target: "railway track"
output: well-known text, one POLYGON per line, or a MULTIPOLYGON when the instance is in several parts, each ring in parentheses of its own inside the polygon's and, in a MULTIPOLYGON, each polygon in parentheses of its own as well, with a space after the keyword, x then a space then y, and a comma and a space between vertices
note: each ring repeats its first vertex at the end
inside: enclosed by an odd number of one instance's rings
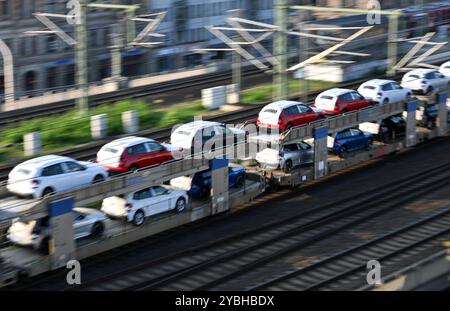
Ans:
POLYGON ((309 266, 294 271, 247 290, 353 290, 366 286, 367 262, 371 260, 376 260, 382 264, 383 275, 388 275, 398 269, 400 263, 407 259, 411 264, 442 249, 442 243, 450 238, 450 208, 429 217, 373 240, 319 261, 309 266))
POLYGON ((79 286, 69 289, 74 290, 192 290, 227 289, 226 284, 242 277, 251 271, 265 266, 298 250, 330 237, 351 227, 395 211, 402 214, 398 207, 415 200, 432 190, 448 184, 450 162, 427 171, 392 182, 358 195, 307 211, 289 219, 272 223, 247 232, 178 253, 172 256, 140 264, 106 276, 86 282, 79 286))
MULTIPOLYGON (((225 71, 220 73, 209 74, 193 78, 187 78, 172 82, 168 82, 122 90, 108 94, 104 94, 91 97, 90 107, 94 107, 103 104, 114 102, 122 99, 139 98, 160 95, 188 88, 200 86, 206 87, 227 81, 231 79, 231 71, 225 71)), ((38 106, 6 112, 0 113, 0 127, 37 117, 48 116, 55 114, 59 114, 75 107, 75 102, 71 100, 46 105, 38 106)), ((254 67, 243 70, 243 77, 250 77, 265 74, 260 70, 254 67)))

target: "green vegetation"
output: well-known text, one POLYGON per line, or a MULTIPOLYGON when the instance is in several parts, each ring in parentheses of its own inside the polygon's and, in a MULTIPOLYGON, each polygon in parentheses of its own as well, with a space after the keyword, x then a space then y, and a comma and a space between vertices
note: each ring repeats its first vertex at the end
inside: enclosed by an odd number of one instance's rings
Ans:
MULTIPOLYGON (((121 115, 122 111, 135 110, 138 112, 140 128, 142 129, 170 127, 175 124, 185 122, 190 120, 195 116, 205 113, 206 109, 202 106, 200 101, 195 101, 187 103, 171 106, 167 108, 155 108, 141 100, 127 100, 121 101, 113 105, 104 105, 91 109, 88 115, 84 116, 80 116, 76 111, 72 110, 66 113, 56 116, 42 117, 24 121, 17 125, 5 128, 0 130, 0 146, 11 144, 20 144, 23 142, 23 135, 37 131, 41 133, 43 148, 43 152, 55 151, 82 144, 87 143, 91 141, 90 124, 90 116, 105 113, 108 117, 108 136, 123 134, 121 115)), ((3 162, 21 156, 22 150, 21 145, 0 149, 0 161, 3 162)))
MULTIPOLYGON (((272 100, 272 83, 267 83, 251 88, 242 91, 241 98, 242 103, 263 103, 272 100)), ((322 81, 314 80, 309 80, 308 83, 308 91, 315 91, 330 88, 335 86, 335 83, 331 82, 322 81)), ((300 94, 303 87, 304 80, 294 79, 296 80, 291 79, 289 82, 289 93, 291 96, 295 95, 300 94)))

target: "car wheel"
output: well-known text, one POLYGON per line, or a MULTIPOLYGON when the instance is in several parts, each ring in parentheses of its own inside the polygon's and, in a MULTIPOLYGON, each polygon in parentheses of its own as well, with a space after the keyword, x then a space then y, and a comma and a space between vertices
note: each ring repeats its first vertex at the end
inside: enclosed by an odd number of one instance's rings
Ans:
POLYGON ((129 172, 132 173, 134 173, 138 171, 139 168, 136 166, 132 166, 129 168, 129 172))
POLYGON ((389 103, 389 99, 387 98, 386 97, 383 101, 384 106, 385 105, 389 103))
POLYGON ((133 219, 133 224, 137 226, 141 226, 144 223, 145 219, 145 215, 143 211, 141 210, 139 210, 134 214, 133 219))
POLYGON ((53 194, 54 192, 54 190, 52 188, 48 187, 46 188, 45 188, 42 194, 42 197, 45 197, 53 194))
POLYGON ((179 213, 184 211, 186 207, 186 202, 184 198, 179 198, 176 203, 176 211, 179 213))
POLYGON ((433 91, 433 87, 429 86, 426 91, 426 95, 431 95, 431 94, 433 91))
POLYGON ((94 177, 93 184, 101 182, 103 182, 105 179, 103 175, 97 175, 94 177))
POLYGON ((244 185, 244 177, 242 176, 238 176, 236 180, 235 186, 237 187, 235 188, 242 188, 244 185))
POLYGON ((103 223, 99 222, 95 222, 91 230, 91 236, 97 237, 102 235, 103 231, 104 231, 104 227, 103 223))
POLYGON ((285 163, 283 170, 286 173, 288 173, 292 171, 293 164, 291 160, 287 160, 285 163))

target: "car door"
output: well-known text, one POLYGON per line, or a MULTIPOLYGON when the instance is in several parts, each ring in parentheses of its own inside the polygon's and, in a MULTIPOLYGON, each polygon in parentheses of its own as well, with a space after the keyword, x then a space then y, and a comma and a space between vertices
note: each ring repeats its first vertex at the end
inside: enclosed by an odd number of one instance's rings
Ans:
POLYGON ((339 96, 339 102, 341 102, 342 110, 343 111, 345 110, 350 111, 356 109, 355 107, 353 98, 350 92, 349 92, 339 96))
POLYGON ((298 109, 300 112, 300 117, 301 115, 300 121, 302 121, 297 124, 306 124, 312 122, 316 120, 316 114, 309 106, 305 105, 297 105, 298 109))
POLYGON ((339 136, 339 141, 340 139, 349 151, 353 149, 354 147, 354 142, 352 138, 352 135, 349 129, 343 131, 338 134, 339 136))
POLYGON ((140 168, 145 167, 146 165, 146 156, 148 152, 147 148, 144 143, 140 143, 133 146, 128 147, 126 153, 127 151, 127 155, 129 166, 129 167, 136 166, 140 168))
POLYGON ((301 151, 301 158, 300 160, 301 164, 310 163, 312 163, 314 160, 314 152, 312 146, 304 142, 300 142, 298 145, 301 151))
POLYGON ((156 213, 162 213, 166 212, 170 210, 170 198, 169 191, 165 188, 161 186, 155 186, 151 188, 153 203, 152 209, 154 209, 156 213))
POLYGON ((366 145, 366 139, 364 134, 361 130, 357 129, 352 129, 350 130, 351 134, 353 143, 353 149, 360 149, 365 147, 366 145))
POLYGON ((285 160, 291 160, 293 165, 294 166, 299 165, 301 162, 301 151, 298 145, 299 144, 288 144, 283 147, 284 156, 285 160))
POLYGON ((74 161, 68 161, 63 163, 63 167, 65 172, 68 179, 72 181, 74 187, 79 187, 86 186, 92 183, 94 177, 91 174, 85 167, 74 161))
POLYGON ((148 151, 145 156, 145 166, 150 166, 162 163, 168 161, 172 159, 172 157, 168 151, 163 146, 158 143, 154 142, 148 142, 146 143, 145 143, 147 151, 148 151))
POLYGON ((363 108, 367 107, 367 103, 366 99, 362 95, 357 92, 352 92, 351 95, 353 100, 354 110, 362 109, 363 108))
POLYGON ((392 82, 391 84, 393 89, 392 94, 393 92, 393 101, 397 102, 402 101, 404 100, 406 96, 406 92, 404 88, 400 86, 401 85, 396 82, 392 82))
POLYGON ((393 89, 393 85, 391 83, 387 83, 381 86, 381 90, 383 94, 383 97, 388 99, 389 102, 395 102, 395 93, 393 89))
POLYGON ((73 184, 71 180, 67 176, 64 171, 63 167, 60 162, 43 168, 42 171, 41 176, 43 180, 43 184, 42 186, 44 190, 47 187, 51 187, 57 192, 65 191, 72 188, 73 184))
POLYGON ((82 214, 75 211, 72 211, 73 219, 74 219, 73 226, 74 238, 77 239, 86 236, 90 234, 90 221, 87 215, 82 214))
POLYGON ((433 72, 430 72, 424 75, 424 76, 427 81, 429 85, 436 89, 437 88, 439 88, 439 82, 436 78, 433 72))
POLYGON ((285 117, 285 125, 290 124, 293 126, 300 124, 301 120, 300 112, 296 104, 292 106, 288 107, 283 110, 285 117), (300 116, 300 121, 299 119, 300 116))
POLYGON ((449 83, 447 78, 441 73, 437 71, 433 73, 436 79, 436 81, 438 81, 439 88, 443 89, 447 87, 449 83))

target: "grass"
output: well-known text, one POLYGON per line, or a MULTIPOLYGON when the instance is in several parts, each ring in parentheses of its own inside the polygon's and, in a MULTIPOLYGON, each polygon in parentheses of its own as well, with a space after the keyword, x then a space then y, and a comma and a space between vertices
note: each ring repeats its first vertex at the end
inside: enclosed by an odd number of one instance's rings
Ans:
POLYGON ((178 123, 182 123, 190 120, 195 116, 205 113, 206 109, 202 106, 200 101, 195 101, 171 106, 168 108, 155 108, 141 100, 128 100, 118 102, 113 105, 104 105, 91 109, 88 115, 84 116, 80 116, 77 112, 73 110, 57 116, 35 118, 30 120, 24 121, 17 125, 5 128, 0 130, 0 146, 5 145, 14 144, 14 147, 4 148, 0 148, 0 162, 7 162, 19 158, 23 158, 23 149, 22 144, 24 135, 36 131, 41 133, 42 145, 43 152, 57 151, 92 141, 90 129, 90 116, 107 113, 108 125, 108 136, 123 134, 121 115, 122 112, 130 110, 136 110, 139 117, 139 123, 140 129, 157 128, 169 127, 178 123))
MULTIPOLYGON (((242 103, 261 103, 270 101, 272 98, 273 88, 271 83, 267 83, 251 88, 242 91, 241 98, 242 103)), ((308 92, 334 87, 335 83, 331 82, 315 80, 308 80, 308 92)), ((288 87, 290 95, 295 95, 300 94, 303 89, 304 80, 296 79, 295 80, 291 79, 288 87)))

